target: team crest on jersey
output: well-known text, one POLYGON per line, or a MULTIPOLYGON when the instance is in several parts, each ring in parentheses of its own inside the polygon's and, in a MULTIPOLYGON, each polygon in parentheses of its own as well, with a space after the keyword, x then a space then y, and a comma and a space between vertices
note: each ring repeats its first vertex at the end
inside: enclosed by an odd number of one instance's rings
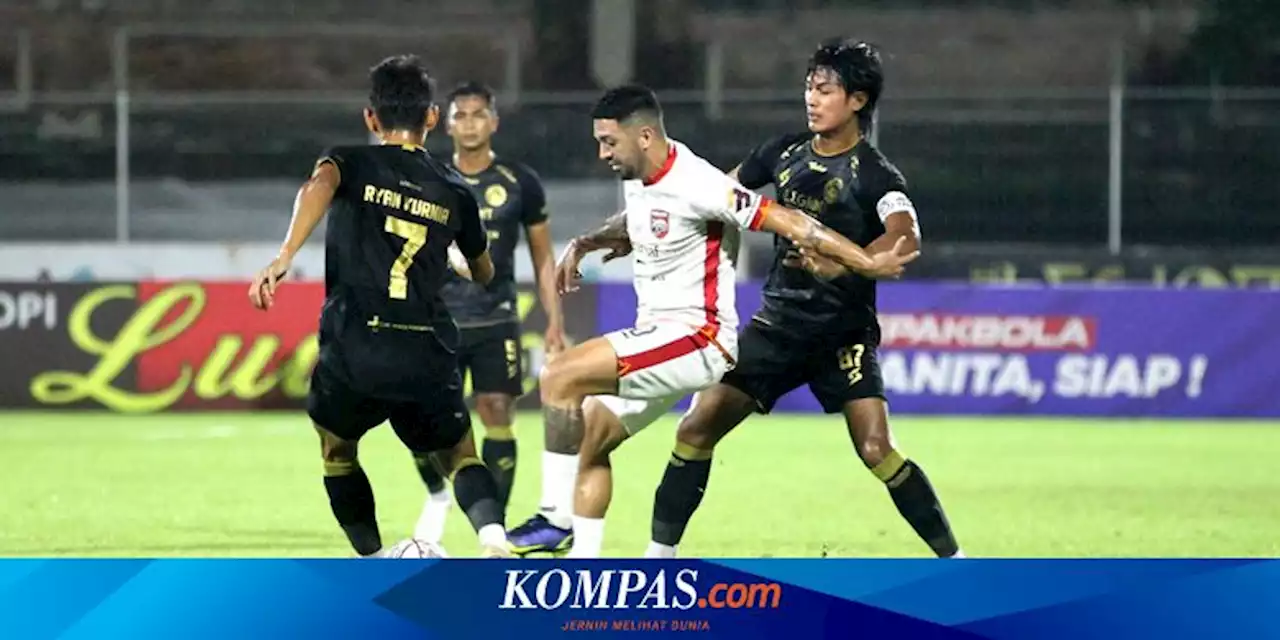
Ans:
POLYGON ((837 177, 828 181, 824 188, 824 199, 827 204, 834 204, 839 200, 844 184, 841 178, 837 177))
POLYGON ((657 239, 664 239, 668 234, 670 230, 670 213, 659 210, 653 210, 651 213, 651 231, 657 239))
POLYGON ((507 202, 508 196, 506 188, 499 184, 494 184, 485 189, 484 196, 485 200, 488 205, 495 208, 500 207, 507 202))

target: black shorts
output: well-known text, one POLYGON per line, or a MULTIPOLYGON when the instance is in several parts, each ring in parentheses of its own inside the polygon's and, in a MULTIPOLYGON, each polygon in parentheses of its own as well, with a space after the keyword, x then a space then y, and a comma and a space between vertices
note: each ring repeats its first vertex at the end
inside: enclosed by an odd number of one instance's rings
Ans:
POLYGON ((355 441, 386 420, 406 447, 417 454, 453 448, 471 429, 470 413, 464 402, 461 386, 441 390, 435 398, 421 401, 410 401, 380 398, 355 391, 338 376, 317 366, 312 378, 308 401, 308 414, 316 424, 344 440, 355 441))
POLYGON ((860 331, 837 337, 805 336, 752 320, 739 334, 739 359, 736 367, 725 375, 722 382, 745 392, 755 400, 761 413, 769 413, 780 397, 806 383, 826 413, 839 413, 847 402, 872 397, 884 398, 884 385, 877 359, 876 346, 869 333, 860 331))
POLYGON ((337 313, 326 313, 321 320, 319 360, 312 374, 307 413, 316 424, 345 440, 356 441, 371 429, 388 420, 401 440, 414 452, 437 451, 454 447, 471 428, 470 414, 465 404, 456 355, 441 343, 433 333, 392 330, 370 330, 366 324, 337 313))
POLYGON ((458 352, 459 372, 464 378, 469 369, 474 393, 494 393, 517 397, 524 395, 524 377, 523 354, 520 325, 514 322, 460 329, 460 347, 458 352))

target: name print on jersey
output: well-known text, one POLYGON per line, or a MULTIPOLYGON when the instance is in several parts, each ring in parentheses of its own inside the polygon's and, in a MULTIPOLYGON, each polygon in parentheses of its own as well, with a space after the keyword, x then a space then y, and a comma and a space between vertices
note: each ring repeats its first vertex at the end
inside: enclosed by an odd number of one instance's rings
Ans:
POLYGON ((438 204, 407 195, 387 188, 383 188, 372 185, 365 185, 363 189, 363 201, 369 203, 403 211, 411 215, 447 225, 451 214, 450 210, 438 204))

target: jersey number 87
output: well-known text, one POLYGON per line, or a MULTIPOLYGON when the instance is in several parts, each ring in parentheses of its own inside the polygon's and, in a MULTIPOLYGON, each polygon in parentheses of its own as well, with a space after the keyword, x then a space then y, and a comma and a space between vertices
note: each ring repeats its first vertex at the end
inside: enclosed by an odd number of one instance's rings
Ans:
POLYGON ((391 216, 386 216, 385 231, 406 240, 400 254, 393 263, 390 270, 388 293, 390 298, 400 300, 407 300, 407 271, 412 264, 415 256, 427 242, 428 229, 425 225, 412 222, 391 216))

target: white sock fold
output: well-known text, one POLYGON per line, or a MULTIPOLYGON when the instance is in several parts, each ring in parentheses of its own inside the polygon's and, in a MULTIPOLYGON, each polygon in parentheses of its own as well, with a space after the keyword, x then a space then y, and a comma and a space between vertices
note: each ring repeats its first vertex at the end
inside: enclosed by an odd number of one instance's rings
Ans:
POLYGON ((447 488, 437 493, 431 493, 425 502, 421 513, 414 530, 414 538, 425 542, 439 544, 442 538, 448 513, 455 500, 447 488))
POLYGON ((573 499, 576 488, 576 480, 579 462, 578 456, 544 451, 542 455, 542 492, 540 513, 552 524, 564 530, 573 526, 573 499))
POLYGON ((566 557, 572 558, 600 558, 602 551, 605 520, 601 518, 588 518, 575 515, 572 519, 572 525, 574 533, 574 540, 573 545, 566 557))
POLYGON ((480 545, 486 547, 506 548, 507 544, 507 539, 505 530, 503 526, 497 523, 486 525, 481 527, 477 533, 480 545))
POLYGON ((677 547, 651 541, 648 545, 644 554, 644 558, 657 559, 668 559, 677 557, 677 547))

